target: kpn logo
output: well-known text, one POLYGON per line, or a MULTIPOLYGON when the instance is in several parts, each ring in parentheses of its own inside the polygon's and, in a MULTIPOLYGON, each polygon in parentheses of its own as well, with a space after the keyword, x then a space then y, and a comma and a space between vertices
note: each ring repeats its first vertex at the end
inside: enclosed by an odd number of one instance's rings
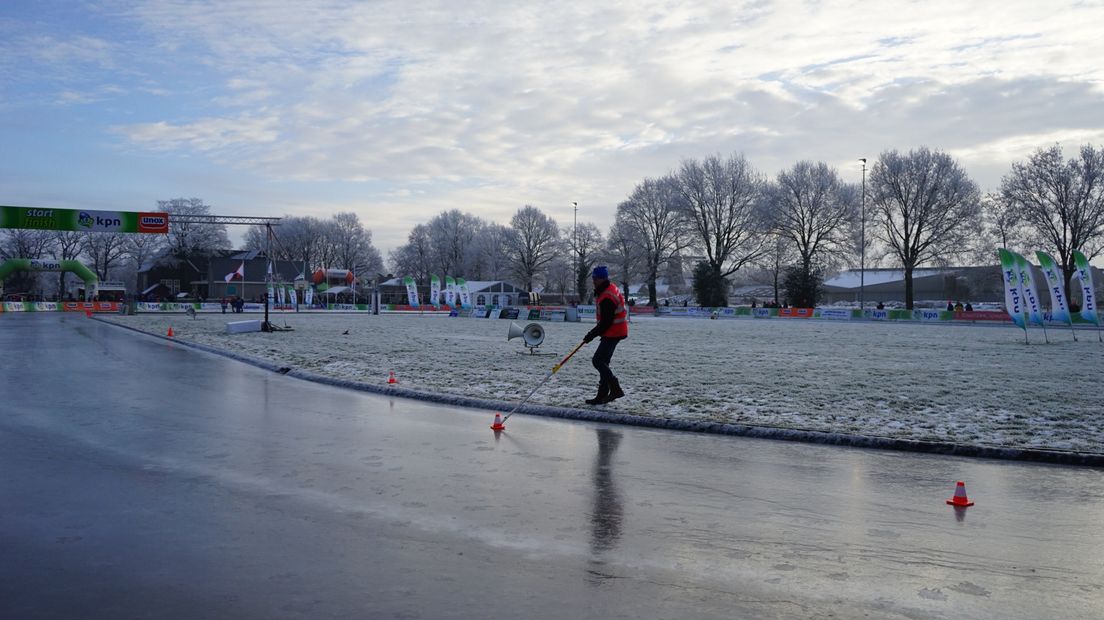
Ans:
POLYGON ((82 227, 91 229, 93 225, 95 220, 95 219, 92 215, 84 211, 80 211, 78 218, 78 224, 82 227))

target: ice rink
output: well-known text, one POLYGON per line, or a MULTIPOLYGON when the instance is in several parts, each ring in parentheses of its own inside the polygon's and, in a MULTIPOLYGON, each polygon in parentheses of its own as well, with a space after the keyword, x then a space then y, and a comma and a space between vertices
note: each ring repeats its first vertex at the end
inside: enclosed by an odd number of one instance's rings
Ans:
MULTIPOLYGON (((1075 343, 1069 330, 1052 329, 1047 345, 1040 330, 1032 329, 1028 346, 1021 330, 1010 327, 798 320, 634 318, 629 339, 618 346, 613 366, 629 396, 603 409, 638 415, 979 445, 1104 452, 1101 379, 1104 368, 1104 348, 1093 331, 1081 330, 1075 343)), ((546 375, 556 360, 580 341, 589 324, 542 322, 548 336, 540 349, 556 357, 523 357, 521 340, 506 341, 507 320, 405 315, 279 315, 272 322, 291 325, 294 332, 225 335, 225 321, 257 315, 200 315, 195 321, 182 315, 111 316, 107 319, 163 335, 171 324, 178 339, 194 341, 334 377, 381 384, 394 369, 403 388, 503 400, 518 400, 546 375)), ((594 392, 597 376, 589 361, 595 345, 585 348, 533 398, 536 403, 579 408, 594 392)))

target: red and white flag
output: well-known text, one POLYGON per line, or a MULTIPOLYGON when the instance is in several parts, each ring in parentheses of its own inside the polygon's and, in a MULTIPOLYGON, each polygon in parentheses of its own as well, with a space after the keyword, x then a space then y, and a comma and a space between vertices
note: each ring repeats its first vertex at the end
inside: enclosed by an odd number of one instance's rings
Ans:
POLYGON ((240 266, 234 271, 230 273, 225 276, 225 281, 228 283, 234 279, 237 278, 244 280, 244 271, 245 261, 243 260, 240 266))

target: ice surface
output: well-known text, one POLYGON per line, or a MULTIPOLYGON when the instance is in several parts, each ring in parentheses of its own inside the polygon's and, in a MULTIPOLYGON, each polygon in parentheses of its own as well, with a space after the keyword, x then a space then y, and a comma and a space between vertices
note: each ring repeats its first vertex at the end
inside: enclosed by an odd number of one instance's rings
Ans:
MULTIPOLYGON (((1091 331, 1080 331, 1080 342, 1073 342, 1069 331, 1050 329, 1051 344, 1043 344, 1041 331, 1031 331, 1032 344, 1025 345, 1022 330, 1008 327, 747 319, 707 321, 667 318, 634 318, 629 339, 619 345, 611 365, 629 396, 599 409, 649 417, 762 426, 977 445, 1104 452, 1104 435, 1100 383, 1104 349, 1091 331)), ((295 331, 226 335, 224 320, 202 315, 196 320, 164 315, 112 316, 106 319, 162 335, 171 324, 178 340, 193 341, 295 369, 358 382, 385 384, 390 370, 394 370, 403 389, 517 402, 583 337, 590 324, 545 322, 546 340, 540 349, 557 356, 523 356, 521 340, 506 341, 508 321, 435 316, 351 315, 278 315, 273 323, 288 322, 295 331)), ((581 408, 595 390, 598 375, 589 362, 596 342, 583 349, 534 396, 532 403, 581 408)))

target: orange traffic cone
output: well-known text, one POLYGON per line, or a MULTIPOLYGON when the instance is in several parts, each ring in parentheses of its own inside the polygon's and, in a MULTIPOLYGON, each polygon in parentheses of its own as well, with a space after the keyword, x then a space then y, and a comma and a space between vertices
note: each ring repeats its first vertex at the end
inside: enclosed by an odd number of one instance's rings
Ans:
POLYGON ((969 501, 966 492, 964 482, 958 480, 955 491, 954 496, 952 499, 945 500, 947 504, 957 507, 966 507, 973 506, 974 502, 969 501))
POLYGON ((390 384, 396 384, 398 383, 397 379, 393 370, 391 370, 389 376, 387 383, 390 384))
POLYGON ((174 337, 174 333, 172 328, 171 325, 168 329, 167 333, 167 337, 171 338, 174 337))
POLYGON ((495 431, 499 431, 506 430, 500 413, 496 413, 494 421, 490 428, 495 431))

